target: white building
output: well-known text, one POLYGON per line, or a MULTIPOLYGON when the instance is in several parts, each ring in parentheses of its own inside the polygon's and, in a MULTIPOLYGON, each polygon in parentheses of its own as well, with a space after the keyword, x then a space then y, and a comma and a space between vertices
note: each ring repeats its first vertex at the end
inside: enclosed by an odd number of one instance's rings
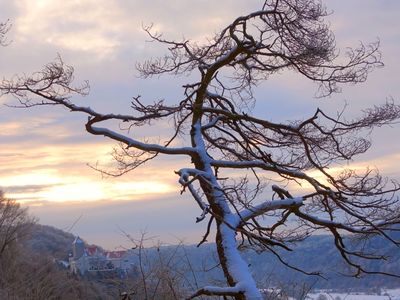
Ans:
POLYGON ((134 258, 131 252, 126 250, 118 251, 111 251, 105 252, 96 246, 88 246, 86 247, 82 239, 81 240, 78 235, 72 243, 72 257, 70 257, 70 268, 72 273, 83 275, 87 272, 100 272, 121 271, 125 274, 134 267, 134 258))

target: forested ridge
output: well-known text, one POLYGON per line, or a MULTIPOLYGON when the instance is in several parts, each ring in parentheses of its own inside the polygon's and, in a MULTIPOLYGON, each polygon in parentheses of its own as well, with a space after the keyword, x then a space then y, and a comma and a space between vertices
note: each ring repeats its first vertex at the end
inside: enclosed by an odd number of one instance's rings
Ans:
MULTIPOLYGON (((253 251, 244 251, 244 255, 250 265, 250 269, 262 286, 300 286, 304 284, 313 288, 326 288, 342 290, 353 289, 359 290, 383 287, 391 288, 400 287, 400 279, 393 277, 371 275, 360 278, 352 278, 344 275, 350 271, 332 245, 332 238, 325 235, 316 235, 298 243, 288 255, 282 257, 288 260, 291 264, 309 272, 320 271, 323 277, 306 275, 283 266, 271 253, 263 253, 259 254, 253 251)), ((156 260, 159 250, 167 253, 178 252, 176 266, 186 264, 187 260, 179 260, 179 252, 186 253, 194 270, 197 271, 195 275, 199 285, 201 281, 206 285, 210 279, 214 281, 223 280, 222 273, 218 268, 213 268, 217 263, 216 247, 212 242, 198 247, 194 245, 176 246, 172 245, 148 248, 148 258, 156 260)), ((51 255, 59 260, 67 258, 71 250, 71 245, 74 238, 72 234, 50 226, 35 225, 30 239, 25 242, 30 251, 44 255, 51 255)), ((384 264, 378 261, 369 261, 367 267, 373 270, 396 273, 400 273, 400 253, 397 247, 385 240, 377 237, 372 239, 367 242, 354 240, 354 243, 365 243, 366 250, 371 251, 378 249, 389 258, 384 264)), ((189 280, 193 280, 193 275, 188 273, 189 280)), ((394 233, 398 237, 400 233, 394 233)))

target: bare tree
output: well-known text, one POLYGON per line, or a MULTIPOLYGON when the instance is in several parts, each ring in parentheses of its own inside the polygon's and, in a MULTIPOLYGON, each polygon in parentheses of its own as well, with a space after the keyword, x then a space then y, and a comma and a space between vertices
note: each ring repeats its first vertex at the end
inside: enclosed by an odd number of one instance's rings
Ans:
POLYGON ((35 221, 35 219, 29 216, 26 208, 21 208, 19 204, 14 200, 5 197, 3 192, 0 190, 0 264, 4 258, 13 246, 17 241, 19 239, 23 239, 29 234, 31 226, 35 221))
POLYGON ((216 243, 220 262, 227 281, 227 287, 208 286, 200 289, 189 298, 194 298, 200 295, 213 295, 230 296, 236 299, 261 299, 261 295, 249 271, 247 263, 241 258, 238 246, 270 251, 285 264, 277 249, 290 250, 290 242, 304 238, 317 230, 325 230, 332 234, 335 245, 343 259, 351 266, 355 276, 365 273, 381 273, 365 269, 359 261, 363 259, 384 259, 383 256, 347 247, 346 234, 361 236, 381 235, 395 244, 400 244, 391 238, 390 233, 400 221, 397 183, 384 178, 376 170, 368 169, 362 174, 345 167, 340 174, 330 173, 329 166, 338 166, 369 149, 370 141, 364 137, 371 129, 395 122, 400 118, 400 106, 390 102, 365 110, 360 119, 346 120, 341 112, 333 117, 318 108, 311 117, 291 122, 275 123, 259 117, 249 108, 254 101, 253 90, 257 83, 278 72, 286 70, 293 71, 318 84, 318 96, 323 97, 339 91, 341 84, 364 82, 369 72, 382 65, 378 41, 347 50, 346 55, 339 56, 334 36, 323 19, 328 13, 319 0, 265 0, 258 11, 239 17, 204 44, 188 41, 168 41, 150 27, 144 29, 152 39, 167 46, 169 52, 166 56, 139 64, 137 68, 144 78, 166 74, 178 75, 197 73, 199 80, 184 86, 184 98, 176 105, 167 105, 162 101, 146 105, 138 96, 132 100, 132 114, 99 113, 90 108, 76 105, 69 99, 75 94, 87 95, 89 84, 73 87, 73 68, 64 64, 61 59, 49 64, 41 71, 29 77, 21 76, 1 83, 2 94, 13 94, 24 107, 39 105, 61 105, 72 111, 88 114, 86 129, 91 134, 105 136, 120 143, 121 148, 113 153, 118 165, 116 171, 110 175, 120 175, 133 170, 159 155, 177 155, 191 158, 192 164, 175 172, 178 176, 183 192, 189 192, 200 208, 198 223, 209 216, 205 241, 212 225, 216 226, 216 243), (153 143, 135 138, 135 130, 147 126, 162 126, 166 120, 174 122, 175 131, 164 143, 153 143), (98 125, 106 121, 121 122, 126 131, 118 131, 98 125), (241 178, 232 175, 232 169, 243 174, 241 178), (321 176, 311 177, 309 171, 318 171, 321 176))
POLYGON ((21 208, 17 202, 4 196, 4 192, 0 191, 0 268, 1 272, 0 281, 0 298, 3 297, 3 292, 9 288, 9 282, 14 281, 17 275, 20 270, 16 271, 21 253, 21 242, 27 238, 29 234, 35 219, 29 216, 26 208, 21 208))
POLYGON ((73 278, 71 278, 66 270, 60 270, 55 261, 54 257, 50 257, 47 253, 40 253, 33 250, 28 246, 28 242, 31 237, 31 231, 36 219, 30 216, 26 208, 22 208, 15 200, 5 197, 2 191, 0 191, 0 299, 98 299, 98 294, 102 293, 102 299, 115 299, 97 285, 84 282, 79 282, 73 278))
POLYGON ((196 289, 193 285, 197 286, 195 274, 198 270, 194 270, 187 255, 186 250, 182 242, 176 245, 170 246, 157 242, 151 247, 145 247, 144 243, 154 242, 153 237, 147 237, 145 232, 142 233, 139 239, 134 239, 128 234, 124 232, 124 234, 132 244, 133 248, 128 251, 136 257, 135 268, 131 271, 131 275, 122 282, 124 286, 122 296, 133 295, 134 299, 156 300, 159 299, 183 299, 188 292, 196 289), (193 274, 194 284, 192 279, 188 277, 188 273, 193 274))

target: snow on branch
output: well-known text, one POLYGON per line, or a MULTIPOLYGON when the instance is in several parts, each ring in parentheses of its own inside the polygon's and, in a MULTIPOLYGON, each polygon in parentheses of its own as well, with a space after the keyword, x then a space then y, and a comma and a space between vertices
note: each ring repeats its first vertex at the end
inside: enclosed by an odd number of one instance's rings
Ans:
POLYGON ((176 155, 192 155, 197 152, 191 147, 181 147, 179 148, 167 147, 156 144, 151 144, 143 142, 127 137, 127 136, 111 130, 107 128, 95 127, 92 125, 103 120, 100 116, 100 118, 93 117, 95 118, 90 118, 86 124, 86 130, 90 133, 94 135, 102 135, 116 141, 123 143, 127 145, 127 147, 131 147, 145 151, 165 154, 176 155))
POLYGON ((201 216, 196 218, 196 223, 201 222, 206 216, 209 211, 209 205, 205 203, 202 199, 201 195, 199 193, 194 187, 192 183, 196 180, 201 180, 200 177, 205 178, 209 177, 205 173, 199 170, 195 169, 189 169, 185 168, 187 169, 182 169, 176 172, 174 172, 180 176, 179 181, 179 182, 183 187, 182 194, 185 190, 185 188, 188 188, 192 196, 199 206, 202 211, 201 216), (192 176, 192 179, 190 179, 190 176, 192 176))
POLYGON ((321 192, 324 190, 328 191, 329 189, 327 186, 321 183, 314 178, 309 176, 305 173, 295 169, 291 168, 286 168, 282 167, 259 160, 239 161, 214 160, 213 160, 212 159, 211 165, 218 168, 243 169, 249 169, 258 168, 267 171, 271 171, 276 173, 293 177, 298 179, 302 179, 307 181, 314 187, 316 191, 321 192))
POLYGON ((279 200, 269 200, 262 203, 258 205, 250 207, 250 208, 239 212, 238 216, 244 223, 248 220, 264 214, 269 211, 281 209, 290 209, 297 208, 303 205, 304 199, 303 197, 294 198, 279 200))
POLYGON ((237 287, 225 287, 209 286, 205 286, 189 297, 185 299, 190 300, 202 295, 211 296, 237 296, 244 293, 237 287))

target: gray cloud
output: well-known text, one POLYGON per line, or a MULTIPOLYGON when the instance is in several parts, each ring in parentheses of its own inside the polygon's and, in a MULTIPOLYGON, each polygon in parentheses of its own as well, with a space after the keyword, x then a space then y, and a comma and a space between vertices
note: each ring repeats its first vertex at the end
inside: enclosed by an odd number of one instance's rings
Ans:
MULTIPOLYGON (((4 186, 0 187, 4 192, 9 193, 17 194, 24 193, 35 193, 46 190, 53 187, 61 185, 59 184, 44 184, 42 185, 22 185, 4 186)), ((29 199, 26 197, 24 197, 24 201, 34 199, 39 199, 34 197, 29 199)))

